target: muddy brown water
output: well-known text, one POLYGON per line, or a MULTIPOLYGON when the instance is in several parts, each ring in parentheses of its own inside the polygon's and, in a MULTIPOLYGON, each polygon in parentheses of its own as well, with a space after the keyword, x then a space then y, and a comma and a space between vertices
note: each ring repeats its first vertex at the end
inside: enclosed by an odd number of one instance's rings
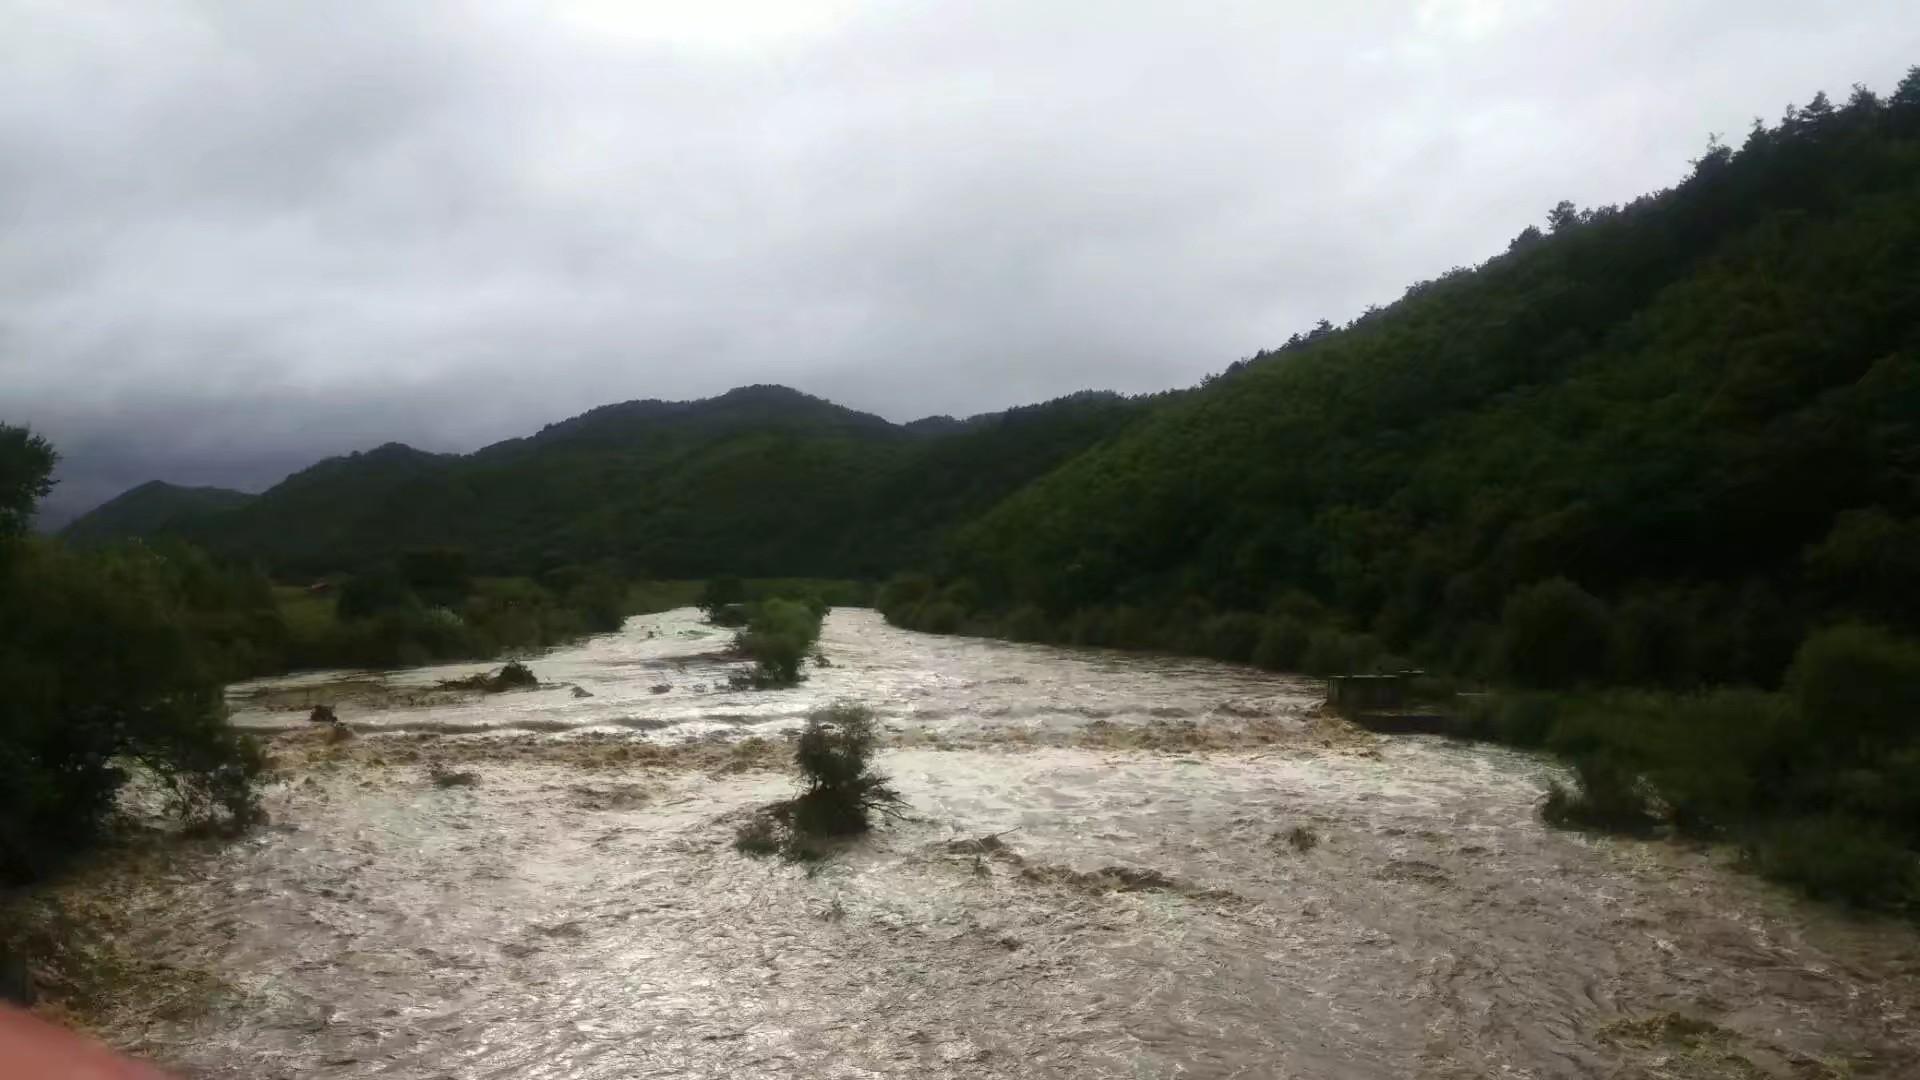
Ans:
POLYGON ((1222 665, 915 635, 887 627, 869 611, 835 611, 822 641, 832 664, 792 692, 730 693, 714 649, 722 639, 686 611, 636 619, 625 630, 531 662, 556 688, 484 697, 427 692, 479 666, 282 679, 232 688, 237 721, 309 748, 302 706, 330 697, 360 733, 342 760, 297 755, 266 797, 274 826, 123 890, 128 951, 200 977, 205 999, 186 1009, 131 1001, 99 1021, 110 1041, 194 1077, 274 1077, 1601 1077, 1920 1076, 1920 940, 1910 928, 1801 902, 1736 871, 1724 853, 1547 831, 1535 811, 1553 767, 1523 754, 1423 737, 1330 736, 1312 683, 1222 665), (734 824, 754 806, 792 791, 779 771, 648 766, 490 751, 583 741, 675 746, 790 732, 817 705, 845 697, 873 706, 896 743, 884 760, 912 814, 814 867, 748 860, 729 848, 734 824), (474 771, 475 786, 437 787, 422 767, 421 749, 474 771), (1115 731, 1179 732, 1181 750, 1116 748, 1115 731), (1208 738, 1254 726, 1259 740, 1208 738))

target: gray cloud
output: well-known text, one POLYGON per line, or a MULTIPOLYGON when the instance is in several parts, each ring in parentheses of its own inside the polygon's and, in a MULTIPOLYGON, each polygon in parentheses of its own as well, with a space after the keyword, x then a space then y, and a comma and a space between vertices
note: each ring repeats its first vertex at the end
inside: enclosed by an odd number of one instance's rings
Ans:
POLYGON ((341 5, 0 0, 0 419, 36 425, 64 448, 60 508, 71 511, 146 478, 258 488, 317 457, 395 439, 432 449, 468 449, 612 400, 708 395, 745 382, 780 381, 897 419, 991 409, 1093 386, 1140 392, 1184 384, 1313 323, 1393 299, 1408 282, 1486 257, 1558 199, 1613 203, 1672 182, 1714 131, 1737 138, 1753 117, 1858 80, 1888 88, 1920 53, 1907 0, 1860 0, 1833 11, 1801 2, 1694 0, 1597 5, 1498 0, 1409 3, 859 3, 394 2, 341 5))

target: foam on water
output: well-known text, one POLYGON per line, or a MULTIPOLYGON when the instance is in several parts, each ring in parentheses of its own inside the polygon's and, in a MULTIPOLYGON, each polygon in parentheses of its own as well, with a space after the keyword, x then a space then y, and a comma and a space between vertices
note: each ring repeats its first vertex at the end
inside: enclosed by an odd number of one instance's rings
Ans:
MULTIPOLYGON (((597 734, 652 743, 784 732, 824 701, 853 698, 879 710, 897 747, 884 758, 912 813, 815 870, 741 858, 728 844, 741 814, 792 789, 781 773, 603 768, 488 757, 473 788, 438 788, 411 764, 303 768, 268 792, 275 827, 125 894, 138 952, 207 973, 227 988, 202 1013, 113 1030, 115 1040, 196 1076, 485 1077, 1534 1077, 1920 1075, 1920 941, 1909 927, 1804 904, 1730 868, 1725 854, 1544 830, 1534 810, 1553 767, 1525 754, 1422 738, 1278 742, 1254 752, 1158 753, 1101 749, 1038 737, 1129 726, 1245 724, 1251 716, 1305 731, 1318 692, 1309 682, 1218 664, 906 634, 859 610, 831 615, 822 646, 834 663, 791 692, 728 692, 720 636, 687 611, 633 620, 624 631, 532 660, 542 679, 584 688, 341 709, 366 746, 431 746, 446 754, 492 730, 561 741, 597 734), (1632 1022, 1673 1013, 1708 1022, 1709 1036, 1644 1038, 1632 1022), (475 733, 410 742, 433 725, 475 733), (1318 841, 1305 851, 1286 837, 1297 826, 1318 841)), ((311 676, 234 687, 240 722, 264 729, 302 723, 284 691, 371 682, 407 692, 481 668, 459 665, 385 675, 311 676)))

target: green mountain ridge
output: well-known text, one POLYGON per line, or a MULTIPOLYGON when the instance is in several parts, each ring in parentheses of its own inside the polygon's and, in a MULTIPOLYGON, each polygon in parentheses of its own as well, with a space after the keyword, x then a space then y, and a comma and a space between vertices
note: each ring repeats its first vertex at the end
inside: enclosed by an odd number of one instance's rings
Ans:
POLYGON ((97 544, 162 533, 191 518, 243 506, 257 496, 245 492, 209 486, 182 486, 155 480, 132 488, 68 524, 60 533, 68 540, 85 544, 97 544))
MULTIPOLYGON (((952 607, 989 622, 1019 608, 1082 641, 1141 644, 1112 629, 1114 618, 1154 611, 1177 638, 1216 614, 1314 607, 1388 651, 1484 670, 1505 604, 1530 584, 1565 577, 1614 608, 1639 651, 1618 674, 1630 680, 1773 683, 1810 624, 1849 616, 1920 628, 1920 562, 1893 550, 1920 551, 1920 71, 1885 102, 1862 89, 1842 108, 1820 97, 1773 128, 1757 127, 1739 151, 1713 146, 1680 185, 1617 208, 1555 208, 1551 234, 1529 229, 1489 262, 1411 287, 1400 302, 1254 358, 1025 488, 957 532, 942 571, 952 607)), ((1248 656, 1246 633, 1230 648, 1171 639, 1146 643, 1248 656)))
MULTIPOLYGON (((635 575, 694 576, 739 572, 775 576, 875 577, 932 559, 945 532, 1071 456, 1113 434, 1147 410, 1151 401, 1092 391, 963 421, 940 417, 901 425, 784 387, 759 385, 692 402, 636 401, 607 405, 466 455, 429 454, 397 443, 325 460, 287 478, 245 505, 170 516, 137 533, 176 535, 221 555, 257 561, 286 576, 361 569, 418 546, 461 547, 486 571, 526 573, 564 564, 612 561, 635 575)), ((91 513, 72 526, 82 534, 94 529, 91 513)))
POLYGON ((783 387, 752 386, 696 402, 636 401, 610 405, 461 457, 389 447, 315 465, 245 505, 168 522, 165 530, 289 574, 356 568, 420 545, 462 546, 480 568, 527 573, 558 564, 609 561, 634 574, 876 577, 918 568, 937 578, 942 622, 992 629, 1013 612, 1056 639, 1178 648, 1247 659, 1247 632, 1229 649, 1193 639, 1216 616, 1310 610, 1387 653, 1484 668, 1505 605, 1530 585, 1564 578, 1617 613, 1642 654, 1620 661, 1628 679, 1772 682, 1809 625, 1846 616, 1917 627, 1915 559, 1883 552, 1920 548, 1920 74, 1885 100, 1860 89, 1841 107, 1822 96, 1733 149, 1713 144, 1678 185, 1621 206, 1579 211, 1567 203, 1481 266, 1457 269, 1338 329, 1325 323, 1192 389, 1136 399, 1092 392, 966 420, 934 416, 902 426, 783 387), (1115 631, 1115 620, 1152 624, 1151 636, 1115 631))

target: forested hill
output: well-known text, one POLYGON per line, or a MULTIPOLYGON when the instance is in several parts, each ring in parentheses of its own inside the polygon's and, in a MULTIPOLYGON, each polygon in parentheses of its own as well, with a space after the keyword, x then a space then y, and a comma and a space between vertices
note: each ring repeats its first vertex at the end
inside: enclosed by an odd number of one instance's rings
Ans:
POLYGON ((68 539, 88 545, 156 534, 191 518, 240 506, 254 498, 247 493, 215 487, 186 487, 158 481, 152 481, 128 490, 68 525, 62 532, 68 539))
MULTIPOLYGON (((541 573, 591 606, 614 575, 892 577, 876 598, 890 622, 917 629, 1191 653, 1320 676, 1428 668, 1399 686, 1439 698, 1454 730, 1565 753, 1577 783, 1550 787, 1541 812, 1554 823, 1735 840, 1758 871, 1825 897, 1920 914, 1920 272, 1920 67, 1887 99, 1859 89, 1841 106, 1821 96, 1731 148, 1713 143, 1676 186, 1617 207, 1562 205, 1488 261, 1421 284, 1342 328, 1325 323, 1188 391, 1143 399, 1090 393, 965 421, 940 416, 900 426, 780 387, 747 387, 704 402, 616 404, 464 457, 391 446, 318 464, 243 505, 188 514, 136 513, 144 499, 175 506, 167 489, 131 494, 72 531, 151 528, 290 574, 370 570, 341 590, 336 638, 386 648, 388 622, 354 615, 358 595, 413 597, 400 566, 458 564, 451 546, 479 573, 541 573), (1462 678, 1489 691, 1454 700, 1462 678)), ((119 600, 125 573, 223 581, 201 557, 147 559, 134 551, 111 554, 102 577, 75 559, 67 591, 119 600)), ((17 480, 0 492, 0 533, 17 532, 53 463, 50 447, 0 426, 17 480)), ((458 648, 500 647, 482 597, 451 621, 413 607, 421 632, 459 629, 458 648)), ((617 626, 622 608, 601 602, 593 624, 562 609, 558 627, 617 626)), ((231 633, 223 601, 175 618, 231 633)), ((64 612, 29 588, 22 610, 64 612)), ((20 582, 63 581, 33 567, 20 582)))
MULTIPOLYGON (((944 418, 902 426, 782 387, 753 386, 694 402, 636 401, 606 406, 468 455, 435 455, 396 444, 317 463, 241 506, 165 517, 148 528, 116 531, 182 536, 219 554, 259 561, 283 576, 362 570, 417 547, 460 547, 483 572, 530 573, 560 565, 611 562, 630 574, 676 577, 727 573, 871 577, 929 560, 948 528, 978 515, 1024 484, 1130 424, 1150 402, 1091 392, 959 422, 944 418)), ((130 493, 71 524, 69 535, 90 536, 112 524, 130 493)))
MULTIPOLYGON (((1887 100, 1862 90, 1837 107, 1822 95, 1774 127, 1757 126, 1738 149, 1713 145, 1678 186, 1619 207, 1554 209, 1547 232, 1528 229, 1487 263, 1412 286, 1401 300, 1339 329, 1327 327, 1245 364, 1019 492, 961 532, 936 602, 940 622, 984 625, 1017 610, 1028 633, 1142 645, 1122 623, 1186 634, 1215 612, 1285 610, 1332 618, 1374 647, 1478 668, 1512 597, 1542 581, 1622 627, 1624 678, 1774 681, 1810 621, 1853 615, 1920 629, 1920 68, 1887 100)), ((1257 629, 1217 648, 1243 658, 1257 629)), ((1605 667, 1608 635, 1599 635, 1590 664, 1605 667)))
MULTIPOLYGON (((519 571, 610 559, 630 573, 873 576, 920 567, 935 579, 893 596, 894 616, 908 624, 1248 656, 1275 613, 1346 635, 1329 666, 1348 668, 1377 653, 1483 671, 1513 602, 1544 584, 1591 629, 1587 675, 1638 681, 1773 681, 1809 626, 1850 616, 1920 630, 1920 74, 1884 100, 1862 89, 1838 106, 1822 96, 1732 148, 1713 144, 1677 186, 1618 207, 1559 207, 1488 262, 1410 287, 1402 299, 1339 328, 1325 324, 1190 391, 1141 400, 1091 393, 963 422, 942 417, 900 426, 780 387, 747 387, 707 401, 615 404, 466 456, 435 456, 396 446, 318 464, 243 506, 168 522, 165 529, 289 574, 360 568, 420 545, 462 546, 480 570, 519 571)), ((1269 660, 1297 663, 1297 633, 1269 660)))

